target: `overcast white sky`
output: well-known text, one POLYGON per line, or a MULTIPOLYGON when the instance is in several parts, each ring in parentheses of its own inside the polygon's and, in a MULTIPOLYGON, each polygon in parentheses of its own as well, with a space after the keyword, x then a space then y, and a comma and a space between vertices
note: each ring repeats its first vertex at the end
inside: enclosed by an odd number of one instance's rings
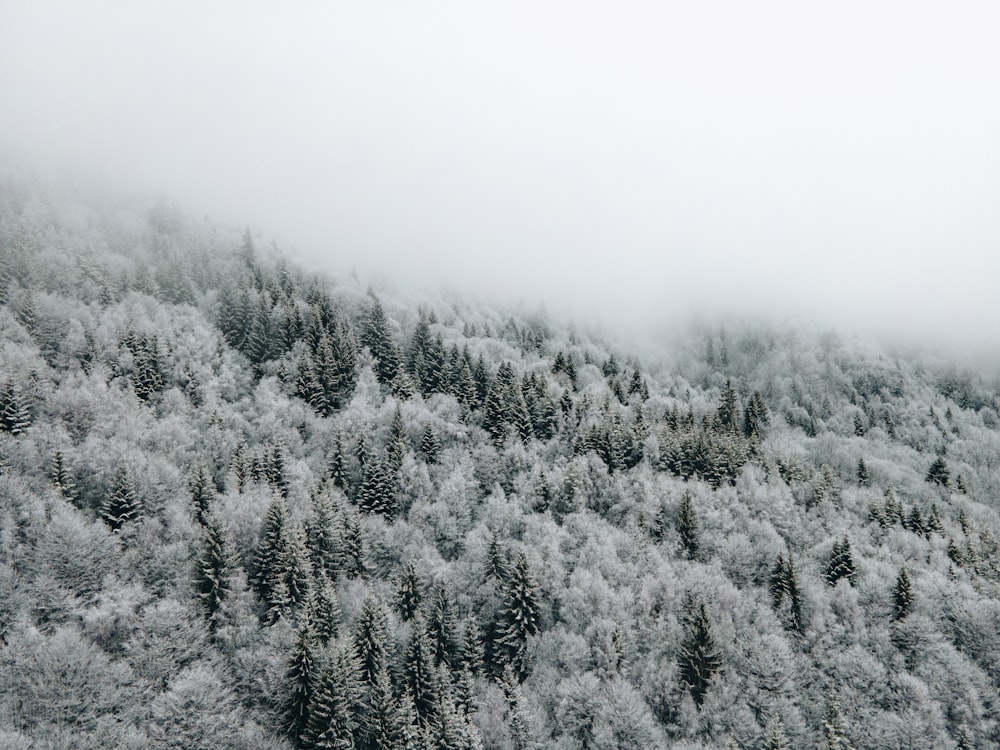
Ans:
POLYGON ((325 267, 460 288, 639 327, 686 311, 809 314, 847 326, 951 338, 997 352, 1000 342, 1000 9, 996 2, 521 2, 169 2, 0 0, 0 153, 98 174, 124 186, 161 190, 195 213, 256 228, 325 267))

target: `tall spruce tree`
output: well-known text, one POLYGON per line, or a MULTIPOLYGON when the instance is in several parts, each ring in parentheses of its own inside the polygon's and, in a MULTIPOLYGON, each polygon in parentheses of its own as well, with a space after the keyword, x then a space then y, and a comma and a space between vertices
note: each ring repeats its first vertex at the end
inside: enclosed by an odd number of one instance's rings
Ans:
POLYGON ((676 524, 681 543, 681 547, 684 553, 689 559, 696 560, 699 554, 700 544, 699 538, 700 534, 698 521, 693 508, 691 492, 685 492, 682 496, 676 524))
POLYGON ((114 531, 120 530, 124 524, 135 520, 141 515, 141 507, 132 476, 126 467, 120 467, 115 476, 110 491, 107 495, 101 509, 101 516, 105 523, 114 531))
POLYGON ((229 592, 229 576, 232 564, 230 552, 220 523, 217 518, 207 514, 201 522, 202 534, 199 552, 195 562, 194 586, 199 603, 209 625, 210 632, 214 633, 223 604, 229 592))
POLYGON ((892 620, 900 620, 906 618, 912 610, 913 604, 913 591, 911 582, 906 569, 902 568, 897 576, 892 593, 892 620))
POLYGON ((846 536, 841 541, 835 542, 832 553, 825 572, 825 576, 829 585, 834 586, 841 578, 846 578, 850 584, 854 586, 855 567, 849 541, 846 536))
MULTIPOLYGON (((494 652, 499 654, 503 664, 509 664, 521 680, 527 675, 528 669, 527 641, 529 637, 539 632, 540 598, 540 588, 530 568, 523 552, 519 552, 508 574, 503 581, 502 586, 503 602, 498 615, 495 627, 496 641, 494 652)), ((494 666, 502 668, 502 663, 494 666)))
POLYGON ((722 660, 712 635, 710 622, 707 615, 704 603, 699 603, 694 609, 689 618, 681 646, 679 660, 680 677, 683 684, 689 691, 696 706, 700 708, 704 701, 711 677, 722 669, 722 660))
POLYGON ((317 645, 316 638, 308 625, 300 625, 297 632, 296 643, 290 659, 285 678, 286 682, 284 717, 285 729, 297 746, 303 747, 309 724, 309 713, 314 700, 314 694, 319 676, 319 666, 316 659, 317 645))

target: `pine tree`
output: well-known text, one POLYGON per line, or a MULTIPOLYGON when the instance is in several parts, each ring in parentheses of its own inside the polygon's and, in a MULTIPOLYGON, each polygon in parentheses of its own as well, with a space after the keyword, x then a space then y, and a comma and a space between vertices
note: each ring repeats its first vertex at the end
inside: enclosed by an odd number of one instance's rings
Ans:
POLYGON ((383 604, 373 595, 369 594, 363 604, 354 634, 354 646, 359 665, 361 679, 370 684, 374 681, 376 674, 388 668, 388 655, 386 649, 389 637, 388 619, 383 604))
POLYGON ((788 604, 788 620, 786 625, 794 631, 802 633, 802 625, 801 601, 797 578, 790 552, 787 557, 780 553, 772 569, 769 580, 769 590, 772 596, 773 607, 777 610, 781 608, 787 598, 788 604))
POLYGON ((395 483, 386 464, 391 460, 374 457, 367 462, 360 492, 359 504, 362 509, 371 514, 380 513, 389 520, 393 519, 398 509, 397 501, 395 495, 395 483))
POLYGON ((121 529, 124 524, 135 520, 140 516, 141 508, 131 474, 125 467, 121 467, 116 474, 110 492, 107 496, 102 507, 101 517, 110 528, 115 531, 121 529))
POLYGON ((370 291, 371 305, 362 338, 363 344, 368 347, 372 355, 376 360, 375 372, 378 379, 381 384, 388 386, 395 380, 399 372, 399 356, 397 347, 390 336, 384 310, 379 299, 370 291))
POLYGON ((858 459, 857 468, 857 478, 859 486, 870 486, 870 478, 867 466, 863 457, 858 459))
POLYGON ((505 580, 507 573, 507 558, 497 531, 493 531, 491 534, 484 567, 484 582, 492 581, 500 583, 505 580))
POLYGON ((784 729, 784 724, 779 717, 768 722, 767 728, 764 741, 763 750, 791 750, 784 729))
POLYGON ((301 747, 307 734, 307 728, 309 724, 309 712, 314 700, 314 692, 318 678, 318 666, 315 654, 317 649, 316 639, 308 626, 299 626, 295 648, 291 656, 285 679, 287 687, 284 714, 285 729, 296 744, 301 747))
POLYGON ((495 648, 504 664, 509 664, 520 678, 527 676, 528 666, 527 641, 530 636, 539 632, 540 604, 539 600, 540 588, 531 571, 524 553, 519 551, 509 574, 502 583, 503 601, 495 628, 496 638, 495 648))
POLYGON ((204 525, 211 508, 211 504, 215 495, 213 483, 204 465, 199 465, 191 479, 189 485, 192 506, 194 510, 195 518, 199 524, 204 525))
POLYGON ((457 664, 457 647, 456 643, 457 635, 457 623, 447 591, 442 585, 438 585, 429 599, 426 620, 428 637, 434 650, 435 665, 439 666, 443 664, 450 669, 457 664))
POLYGON ((720 404, 716 413, 715 425, 717 430, 721 432, 729 432, 736 433, 739 429, 739 405, 736 393, 729 378, 728 378, 720 399, 720 404))
POLYGON ((716 647, 704 603, 699 603, 693 612, 687 625, 679 657, 680 678, 683 684, 689 691, 696 706, 700 707, 704 701, 711 677, 721 670, 722 664, 721 657, 716 647))
POLYGON ((412 561, 408 561, 404 566, 403 570, 396 582, 394 605, 396 610, 404 620, 408 621, 413 619, 420 607, 423 599, 423 583, 412 561))
POLYGON ((0 429, 15 435, 23 434, 32 424, 31 414, 27 407, 26 399, 17 384, 8 380, 0 391, 0 429))
POLYGON ((833 698, 829 698, 827 709, 823 720, 822 727, 824 742, 824 750, 853 750, 847 738, 840 711, 839 703, 833 698))
POLYGON ((408 443, 404 424, 400 408, 397 402, 386 443, 385 453, 386 457, 386 469, 388 473, 395 475, 400 469, 408 443))
POLYGON ((692 497, 689 492, 685 492, 682 497, 677 519, 677 530, 680 537, 682 549, 689 559, 697 560, 699 552, 699 524, 692 505, 692 497))
POLYGON ((290 533, 287 507, 283 497, 275 496, 268 509, 262 526, 254 568, 253 584, 267 611, 266 620, 273 623, 291 609, 291 594, 288 588, 288 578, 292 565, 288 538, 290 533))
POLYGON ((855 572, 855 567, 849 542, 846 536, 841 542, 835 542, 830 560, 827 566, 825 574, 828 584, 834 586, 841 578, 846 578, 853 587, 855 572))
POLYGON ((229 592, 229 574, 231 567, 231 558, 219 520, 207 514, 201 523, 202 531, 201 549, 195 563, 195 573, 194 580, 196 594, 209 624, 210 632, 215 632, 218 617, 225 599, 229 592))
POLYGON ((933 484, 937 484, 946 488, 949 486, 950 478, 950 472, 946 462, 943 456, 938 456, 931 464, 926 475, 926 481, 933 484))
POLYGON ((380 670, 371 676, 367 705, 364 713, 363 728, 364 741, 362 746, 367 750, 397 750, 402 746, 404 730, 403 726, 404 718, 393 693, 391 680, 387 666, 383 664, 380 670))
POLYGON ((307 523, 307 541, 312 564, 316 570, 324 572, 327 576, 335 577, 340 567, 339 539, 335 527, 335 509, 328 493, 323 488, 312 494, 312 514, 307 523))
POLYGON ((419 725, 425 727, 434 722, 437 717, 440 687, 434 663, 433 647, 426 632, 426 621, 419 615, 413 620, 410 639, 405 651, 403 662, 403 682, 412 699, 416 717, 419 725))
POLYGON ((760 391, 755 391, 750 398, 744 413, 743 430, 744 437, 758 440, 763 438, 763 434, 764 428, 770 423, 770 416, 760 391))
POLYGON ((428 464, 436 464, 440 456, 441 448, 441 442, 431 424, 427 424, 423 430, 420 446, 420 450, 425 459, 428 464))
POLYGON ((76 495, 76 486, 70 471, 66 466, 62 452, 58 450, 54 454, 49 476, 54 488, 58 491, 61 496, 69 500, 75 499, 76 495))
POLYGON ((307 615, 311 628, 320 644, 325 645, 334 637, 341 619, 341 614, 336 592, 333 584, 324 571, 320 570, 313 581, 310 590, 309 608, 307 615))
POLYGON ((311 750, 349 750, 355 747, 355 737, 359 732, 359 717, 362 693, 357 662, 349 645, 336 644, 332 649, 316 683, 308 709, 308 717, 302 745, 311 750))
POLYGON ((893 602, 892 617, 893 620, 900 620, 905 618, 912 611, 913 601, 913 591, 909 576, 905 568, 901 568, 893 588, 892 597, 893 602))
POLYGON ((335 436, 331 449, 327 465, 327 473, 335 487, 343 491, 347 491, 348 482, 345 463, 342 432, 338 431, 335 436))

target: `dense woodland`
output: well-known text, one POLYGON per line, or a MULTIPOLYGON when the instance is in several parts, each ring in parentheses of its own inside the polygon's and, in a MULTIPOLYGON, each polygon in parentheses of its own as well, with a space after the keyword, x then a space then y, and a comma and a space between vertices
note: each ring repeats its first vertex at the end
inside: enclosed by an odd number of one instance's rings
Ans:
POLYGON ((189 218, 165 203, 90 202, 74 193, 7 178, 0 190, 0 748, 689 748, 1000 748, 1000 390, 997 379, 927 359, 894 357, 874 345, 830 334, 737 325, 691 331, 651 367, 630 352, 544 319, 461 300, 411 299, 367 288, 350 275, 327 277, 297 267, 252 234, 189 218))

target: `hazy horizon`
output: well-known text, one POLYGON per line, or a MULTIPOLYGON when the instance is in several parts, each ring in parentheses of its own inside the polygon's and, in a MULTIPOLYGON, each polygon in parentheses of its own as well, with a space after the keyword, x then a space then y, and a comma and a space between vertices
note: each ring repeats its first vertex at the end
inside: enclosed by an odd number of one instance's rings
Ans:
POLYGON ((994 362, 1000 355, 995 323, 1000 317, 1000 54, 990 35, 1000 12, 984 2, 934 11, 897 2, 808 10, 794 3, 667 5, 510 4, 490 9, 457 4, 269 7, 261 3, 177 4, 154 10, 116 1, 86 5, 10 2, 0 12, 0 152, 19 163, 92 175, 121 188, 160 192, 195 214, 256 229, 315 267, 421 287, 458 289, 624 330, 647 331, 679 318, 794 317, 994 362))

